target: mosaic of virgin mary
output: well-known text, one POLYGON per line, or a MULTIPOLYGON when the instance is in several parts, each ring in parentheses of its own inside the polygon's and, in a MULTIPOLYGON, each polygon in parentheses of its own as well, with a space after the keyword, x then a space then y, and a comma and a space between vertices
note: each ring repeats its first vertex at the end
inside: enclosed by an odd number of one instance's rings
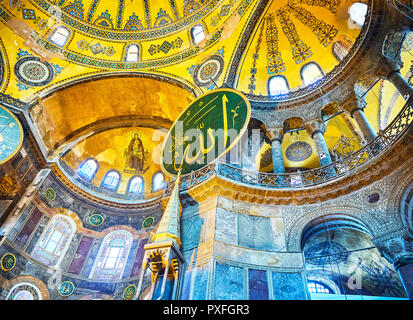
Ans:
POLYGON ((148 167, 145 168, 146 158, 148 151, 144 147, 139 132, 135 131, 132 134, 132 138, 126 150, 125 148, 126 166, 124 172, 131 173, 145 173, 148 167))

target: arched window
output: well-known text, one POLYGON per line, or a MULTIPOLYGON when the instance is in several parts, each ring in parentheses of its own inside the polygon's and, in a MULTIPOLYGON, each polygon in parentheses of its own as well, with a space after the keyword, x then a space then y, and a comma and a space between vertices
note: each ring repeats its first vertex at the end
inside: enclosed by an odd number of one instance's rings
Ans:
POLYGON ((117 171, 113 170, 111 170, 107 172, 102 182, 101 186, 106 188, 112 190, 116 191, 120 183, 120 175, 117 171))
POLYGON ((158 172, 153 176, 152 183, 152 192, 154 192, 163 189, 165 185, 164 177, 163 173, 159 172, 158 172))
POLYGON ((332 49, 333 54, 338 61, 342 61, 349 52, 351 47, 347 45, 347 44, 340 40, 334 43, 332 49))
POLYGON ((125 61, 128 62, 138 62, 139 60, 139 49, 137 45, 136 44, 132 44, 127 46, 125 56, 125 61))
POLYGON ((114 280, 121 279, 133 240, 132 236, 129 232, 122 230, 118 230, 110 233, 104 238, 90 275, 90 278, 102 280, 114 280))
POLYGON ((86 161, 82 163, 78 170, 78 172, 80 175, 88 180, 92 180, 96 173, 98 168, 98 163, 93 159, 87 159, 86 161))
POLYGON ((199 24, 191 28, 191 35, 193 42, 195 45, 204 40, 205 38, 205 32, 203 26, 199 24))
POLYGON ((367 5, 363 3, 357 2, 352 5, 351 5, 349 9, 350 19, 360 26, 363 26, 364 24, 367 11, 367 5))
POLYGON ((30 283, 19 283, 11 288, 6 298, 6 300, 41 300, 42 298, 40 291, 37 287, 30 283))
POLYGON ((52 218, 43 232, 34 249, 31 255, 40 262, 49 266, 57 265, 63 257, 73 237, 76 230, 76 226, 73 220, 69 217, 61 214, 57 214, 52 218))
POLYGON ((143 190, 144 182, 143 178, 139 176, 135 176, 130 179, 128 187, 128 193, 133 193, 138 194, 143 193, 143 190))
POLYGON ((308 85, 313 83, 320 79, 324 76, 324 72, 318 64, 314 62, 310 62, 305 65, 302 68, 300 72, 301 78, 305 85, 308 85))
POLYGON ((268 92, 269 96, 274 96, 288 93, 289 91, 289 86, 287 80, 284 76, 274 76, 269 79, 268 86, 268 92))
POLYGON ((70 35, 70 31, 64 27, 62 26, 58 26, 53 32, 50 38, 50 41, 56 45, 63 47, 66 43, 70 35))
POLYGON ((316 293, 333 294, 334 292, 334 291, 326 285, 320 282, 316 281, 308 281, 308 288, 311 294, 312 293, 316 293))

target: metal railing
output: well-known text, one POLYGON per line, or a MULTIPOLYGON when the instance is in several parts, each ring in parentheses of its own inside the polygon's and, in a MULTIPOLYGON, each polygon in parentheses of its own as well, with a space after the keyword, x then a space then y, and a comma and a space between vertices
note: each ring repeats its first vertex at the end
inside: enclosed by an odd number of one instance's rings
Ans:
MULTIPOLYGON (((256 172, 238 168, 223 162, 212 163, 204 168, 182 177, 181 182, 181 191, 186 190, 203 182, 214 176, 216 176, 250 186, 280 189, 286 188, 291 189, 299 189, 318 185, 332 181, 348 175, 354 172, 382 154, 392 146, 408 129, 412 125, 413 115, 413 96, 409 100, 398 115, 384 131, 379 132, 378 136, 360 149, 349 155, 326 166, 299 172, 281 174, 256 172)), ((173 180, 165 189, 165 195, 169 195, 173 185, 173 180)))

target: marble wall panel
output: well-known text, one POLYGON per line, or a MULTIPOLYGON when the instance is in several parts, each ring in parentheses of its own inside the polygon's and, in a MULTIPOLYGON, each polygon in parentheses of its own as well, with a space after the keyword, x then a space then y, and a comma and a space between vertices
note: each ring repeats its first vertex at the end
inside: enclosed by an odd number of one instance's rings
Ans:
POLYGON ((83 264, 85 260, 93 241, 93 238, 85 236, 83 236, 77 249, 70 266, 68 270, 69 273, 79 274, 83 266, 83 264))
POLYGON ((238 221, 237 220, 238 214, 221 208, 217 208, 216 214, 215 235, 215 239, 229 244, 238 245, 238 228, 237 230, 238 221))
POLYGON ((238 214, 238 241, 239 245, 245 247, 253 249, 262 250, 274 250, 274 238, 270 219, 265 217, 254 216, 243 214, 238 214))
POLYGON ((245 299, 244 292, 244 272, 243 268, 235 266, 229 265, 223 263, 217 262, 215 268, 214 298, 214 299, 219 300, 241 300, 245 299))
POLYGON ((303 279, 301 273, 277 272, 272 272, 273 291, 274 299, 277 300, 306 300, 307 294, 307 289, 305 288, 303 279))
POLYGON ((269 300, 269 293, 267 277, 267 271, 262 270, 248 269, 248 296, 250 300, 269 300))

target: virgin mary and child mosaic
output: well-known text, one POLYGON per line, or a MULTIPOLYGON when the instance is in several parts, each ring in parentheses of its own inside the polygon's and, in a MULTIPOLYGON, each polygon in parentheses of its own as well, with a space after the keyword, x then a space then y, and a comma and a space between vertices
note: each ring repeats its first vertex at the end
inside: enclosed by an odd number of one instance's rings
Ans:
POLYGON ((148 150, 144 148, 143 143, 141 139, 141 134, 137 131, 133 131, 131 135, 131 141, 127 147, 124 151, 125 160, 125 164, 124 173, 138 174, 142 174, 146 172, 149 168, 147 164, 150 155, 149 154, 148 150))

